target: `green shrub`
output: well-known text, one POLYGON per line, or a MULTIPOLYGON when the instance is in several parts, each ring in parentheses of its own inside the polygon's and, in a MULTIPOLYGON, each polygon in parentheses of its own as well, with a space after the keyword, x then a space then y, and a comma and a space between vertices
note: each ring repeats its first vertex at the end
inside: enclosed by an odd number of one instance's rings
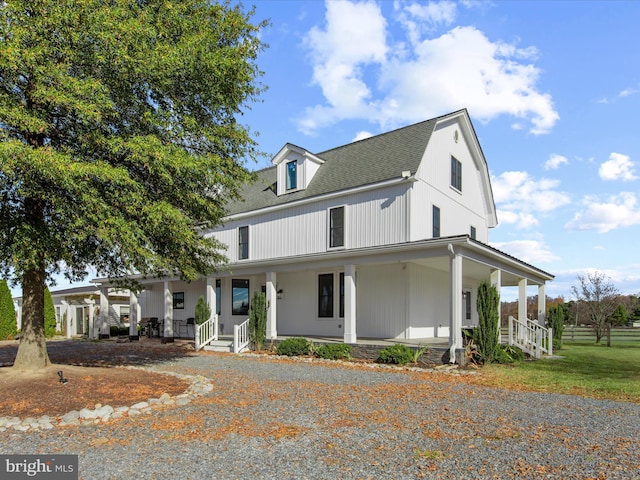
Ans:
POLYGON ((0 340, 10 339, 14 339, 17 333, 16 313, 12 298, 11 293, 6 280, 0 280, 0 340))
POLYGON ((547 327, 552 328, 552 333, 553 349, 558 350, 562 348, 562 337, 564 329, 565 318, 564 317, 564 311, 560 305, 554 305, 549 308, 547 319, 547 327))
POLYGON ((379 353, 378 361, 382 363, 403 365, 414 362, 414 350, 403 344, 396 344, 382 349, 379 353))
POLYGON ((300 337, 295 337, 286 339, 277 345, 276 349, 277 355, 296 356, 309 355, 311 343, 304 338, 300 337))
POLYGON ((210 318, 211 312, 210 308, 207 303, 204 297, 200 296, 196 304, 194 317, 196 324, 200 325, 206 322, 210 318))
POLYGON ((114 337, 117 336, 123 335, 128 335, 129 333, 129 328, 127 327, 120 327, 115 325, 111 325, 110 328, 110 336, 114 337))
POLYGON ((265 294, 261 292, 255 291, 250 304, 249 329, 249 336, 253 346, 254 350, 258 351, 262 350, 266 341, 266 333, 267 311, 268 307, 265 294))
POLYGON ((45 288, 44 297, 44 329, 45 337, 48 338, 55 336, 56 332, 56 320, 55 311, 51 294, 48 288, 45 288))
POLYGON ((514 346, 508 345, 499 345, 494 358, 494 362, 498 363, 503 364, 515 363, 516 361, 520 361, 524 359, 524 354, 522 350, 514 346))
POLYGON ((478 328, 474 330, 475 342, 477 346, 478 353, 485 363, 490 363, 495 360, 497 354, 499 343, 499 311, 498 309, 500 300, 498 291, 496 287, 483 280, 478 287, 477 308, 479 319, 479 324, 478 328))
POLYGON ((352 348, 351 345, 340 343, 338 344, 324 344, 317 347, 314 350, 315 355, 321 358, 326 359, 334 360, 345 359, 351 359, 351 352, 352 348))

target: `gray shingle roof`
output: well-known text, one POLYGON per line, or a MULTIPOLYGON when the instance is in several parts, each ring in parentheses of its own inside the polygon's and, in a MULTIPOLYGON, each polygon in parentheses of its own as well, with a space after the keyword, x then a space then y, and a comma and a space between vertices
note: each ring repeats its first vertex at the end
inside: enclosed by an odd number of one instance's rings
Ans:
POLYGON ((315 154, 324 161, 311 181, 307 189, 279 196, 276 195, 276 166, 257 171, 257 181, 250 185, 246 185, 240 192, 242 200, 230 202, 227 206, 227 211, 231 215, 317 196, 381 182, 400 177, 403 171, 410 171, 412 175, 417 171, 434 128, 437 122, 451 115, 457 115, 459 111, 444 116, 425 121, 315 154))

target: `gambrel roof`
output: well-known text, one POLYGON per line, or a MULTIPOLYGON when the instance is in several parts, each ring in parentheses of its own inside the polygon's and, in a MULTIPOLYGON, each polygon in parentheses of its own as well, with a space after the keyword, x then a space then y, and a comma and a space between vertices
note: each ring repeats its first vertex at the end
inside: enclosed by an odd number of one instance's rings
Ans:
MULTIPOLYGON (((277 170, 275 166, 258 171, 256 183, 244 186, 240 191, 240 200, 230 202, 227 206, 228 215, 233 215, 360 187, 374 184, 401 177, 402 172, 416 173, 420 164, 435 127, 441 121, 461 115, 468 116, 466 109, 458 111, 334 148, 314 155, 324 162, 315 175, 306 189, 278 196, 276 188, 277 170)), ((483 156, 476 138, 474 138, 481 156, 483 156)), ((291 145, 295 149, 305 151, 301 148, 291 145)), ((476 132, 471 132, 474 137, 476 132)))

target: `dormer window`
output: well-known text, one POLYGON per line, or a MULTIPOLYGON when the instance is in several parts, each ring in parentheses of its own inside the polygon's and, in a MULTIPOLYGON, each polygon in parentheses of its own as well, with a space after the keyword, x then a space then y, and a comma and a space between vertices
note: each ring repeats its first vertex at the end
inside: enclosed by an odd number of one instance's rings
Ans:
POLYGON ((297 161, 291 161, 286 164, 286 189, 288 190, 297 189, 297 161))
POLYGON ((301 191, 308 188, 314 176, 324 162, 325 161, 306 150, 291 144, 286 144, 272 160, 272 162, 277 168, 277 176, 275 192, 279 196, 301 191))

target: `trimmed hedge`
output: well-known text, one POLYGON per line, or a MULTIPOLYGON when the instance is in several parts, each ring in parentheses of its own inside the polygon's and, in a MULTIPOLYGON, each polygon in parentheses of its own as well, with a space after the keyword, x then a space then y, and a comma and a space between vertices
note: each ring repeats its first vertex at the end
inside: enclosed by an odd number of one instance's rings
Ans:
POLYGON ((387 347, 380 351, 378 361, 382 363, 403 365, 414 362, 414 350, 403 344, 396 344, 391 346, 387 347))
POLYGON ((352 348, 351 345, 341 343, 337 344, 324 344, 320 345, 314 349, 314 354, 320 358, 332 360, 347 359, 351 359, 351 352, 352 348))
POLYGON ((295 337, 291 338, 288 338, 279 343, 276 348, 276 352, 278 355, 295 356, 309 355, 310 351, 311 343, 304 338, 300 337, 295 337))

